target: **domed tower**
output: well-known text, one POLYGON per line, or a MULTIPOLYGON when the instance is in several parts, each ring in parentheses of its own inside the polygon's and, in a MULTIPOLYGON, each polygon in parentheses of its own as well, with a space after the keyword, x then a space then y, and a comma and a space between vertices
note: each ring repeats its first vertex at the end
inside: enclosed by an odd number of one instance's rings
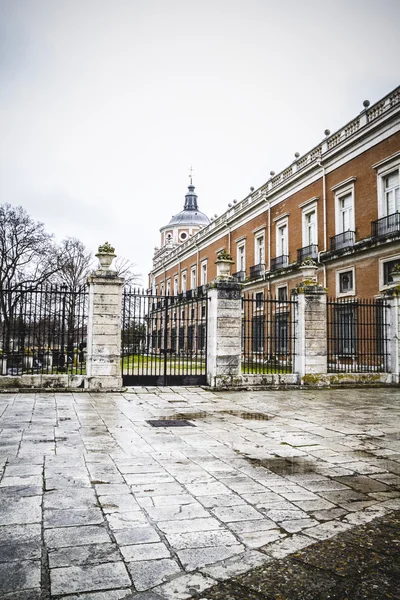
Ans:
POLYGON ((190 184, 188 187, 188 192, 185 197, 184 209, 172 217, 168 224, 160 228, 161 238, 161 244, 156 253, 159 254, 161 250, 168 247, 170 248, 184 242, 197 231, 210 223, 209 218, 198 209, 197 195, 195 192, 195 187, 190 178, 190 184))

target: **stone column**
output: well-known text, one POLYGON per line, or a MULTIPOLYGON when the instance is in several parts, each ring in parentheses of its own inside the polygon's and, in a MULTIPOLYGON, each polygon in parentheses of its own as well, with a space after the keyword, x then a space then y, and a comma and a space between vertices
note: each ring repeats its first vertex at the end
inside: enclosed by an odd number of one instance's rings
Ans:
POLYGON ((301 384, 313 383, 317 383, 318 375, 325 375, 327 372, 327 317, 326 292, 324 288, 315 282, 309 284, 303 281, 294 291, 294 298, 298 303, 294 372, 298 374, 301 384))
POLYGON ((207 383, 212 387, 240 384, 241 366, 241 324, 242 320, 241 307, 241 293, 242 285, 230 278, 220 280, 218 278, 207 286, 208 292, 207 354, 207 383))
POLYGON ((89 290, 89 308, 87 346, 87 375, 84 387, 91 389, 121 389, 122 383, 120 360, 121 356, 121 312, 123 279, 118 277, 116 272, 104 267, 96 271, 88 278, 89 290))
POLYGON ((387 319, 388 331, 388 339, 387 339, 389 359, 388 372, 392 373, 392 383, 398 384, 400 381, 400 289, 396 286, 389 289, 385 295, 385 299, 388 301, 389 307, 385 313, 387 319))

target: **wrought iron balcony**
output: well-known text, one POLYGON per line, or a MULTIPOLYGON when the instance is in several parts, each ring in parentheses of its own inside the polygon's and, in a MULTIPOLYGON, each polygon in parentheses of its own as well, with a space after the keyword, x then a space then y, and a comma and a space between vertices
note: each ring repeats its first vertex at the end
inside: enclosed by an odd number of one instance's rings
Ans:
POLYGON ((335 236, 330 237, 330 250, 335 251, 343 249, 348 247, 352 247, 355 243, 355 231, 348 230, 335 236))
POLYGON ((205 292, 205 286, 201 285, 197 287, 197 297, 203 297, 205 292))
POLYGON ((307 246, 306 246, 297 250, 297 262, 300 263, 304 261, 308 257, 314 260, 318 260, 318 245, 316 244, 312 244, 307 246))
POLYGON ((250 279, 257 279, 264 276, 265 270, 265 263, 259 263, 259 264, 252 266, 250 266, 250 279))
POLYGON ((371 237, 377 237, 384 236, 395 233, 400 232, 400 212, 395 213, 387 216, 372 222, 371 225, 371 237))
POLYGON ((271 271, 277 270, 285 267, 288 266, 289 260, 289 256, 287 255, 281 255, 271 259, 271 271))
POLYGON ((234 272, 232 276, 239 282, 243 282, 245 280, 246 276, 246 272, 244 271, 239 271, 235 273, 234 272))
POLYGON ((191 299, 193 296, 193 290, 191 289, 189 290, 187 290, 185 294, 186 299, 191 299))

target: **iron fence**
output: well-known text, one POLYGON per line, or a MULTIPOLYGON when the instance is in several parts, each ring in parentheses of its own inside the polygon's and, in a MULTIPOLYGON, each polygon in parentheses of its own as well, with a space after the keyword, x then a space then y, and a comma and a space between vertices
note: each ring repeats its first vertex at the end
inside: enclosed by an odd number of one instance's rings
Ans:
POLYGON ((122 320, 122 372, 123 380, 126 385, 191 385, 206 383, 206 355, 207 295, 203 286, 198 289, 172 296, 161 296, 149 294, 137 289, 125 288, 123 295, 122 320))
POLYGON ((389 346, 388 342, 389 326, 389 305, 386 299, 363 299, 347 298, 345 299, 328 299, 327 304, 328 365, 328 372, 344 372, 363 373, 385 372, 389 371, 389 346))
POLYGON ((36 286, 38 287, 20 286, 4 290, 0 299, 0 375, 45 374, 55 374, 59 373, 82 374, 86 373, 86 348, 88 301, 88 293, 86 285, 73 291, 65 286, 49 285, 36 286))
POLYGON ((247 374, 292 373, 295 349, 295 325, 297 301, 293 300, 277 300, 269 297, 265 298, 263 292, 249 294, 245 294, 242 299, 242 373, 247 374))

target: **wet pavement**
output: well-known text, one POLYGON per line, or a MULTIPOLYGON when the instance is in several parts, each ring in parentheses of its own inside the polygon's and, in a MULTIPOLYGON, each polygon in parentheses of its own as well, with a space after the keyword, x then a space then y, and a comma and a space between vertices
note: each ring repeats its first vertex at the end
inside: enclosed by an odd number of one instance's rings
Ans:
POLYGON ((67 599, 105 600, 208 599, 350 599, 398 598, 400 527, 400 391, 387 389, 237 392, 214 393, 198 388, 132 388, 121 394, 57 393, 0 393, 0 598, 27 600, 67 599))

